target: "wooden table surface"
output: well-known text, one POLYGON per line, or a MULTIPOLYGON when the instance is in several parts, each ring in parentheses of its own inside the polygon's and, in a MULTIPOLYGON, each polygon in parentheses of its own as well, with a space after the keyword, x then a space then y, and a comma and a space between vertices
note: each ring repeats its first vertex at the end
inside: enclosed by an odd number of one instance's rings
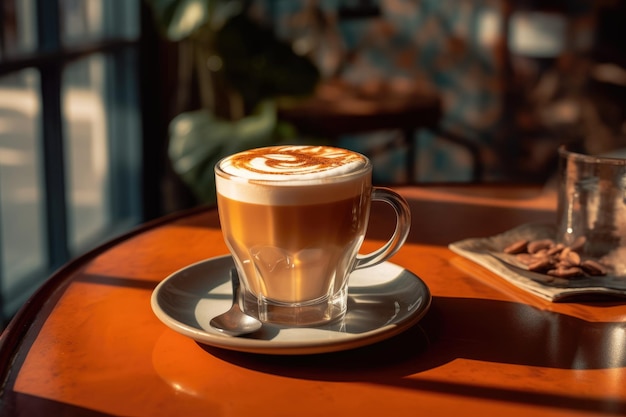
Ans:
MULTIPOLYGON (((169 329, 155 317, 149 304, 152 291, 165 276, 192 263, 226 253, 215 210, 200 209, 154 221, 71 262, 52 276, 14 319, 0 337, 0 416, 101 416, 122 415, 145 416, 386 416, 409 415, 438 416, 557 416, 626 415, 626 303, 615 299, 598 302, 550 303, 523 292, 483 268, 449 250, 446 244, 468 237, 487 237, 527 222, 554 222, 555 194, 536 187, 512 186, 440 186, 397 188, 410 202, 414 223, 408 242, 391 260, 418 275, 429 287, 433 297, 429 311, 417 325, 391 339, 350 351, 300 356, 260 355, 228 351, 201 345, 169 329)), ((372 249, 386 239, 391 217, 384 207, 375 206, 364 250, 372 249)))

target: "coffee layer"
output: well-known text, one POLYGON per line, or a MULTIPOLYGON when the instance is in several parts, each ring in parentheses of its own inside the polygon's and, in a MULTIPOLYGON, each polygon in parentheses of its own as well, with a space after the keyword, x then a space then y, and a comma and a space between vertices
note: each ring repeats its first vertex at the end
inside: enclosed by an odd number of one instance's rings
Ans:
POLYGON ((252 204, 235 201, 218 195, 218 206, 225 240, 247 282, 249 290, 257 297, 264 297, 276 302, 296 303, 317 300, 335 293, 340 289, 350 270, 352 262, 365 233, 370 199, 363 200, 358 196, 320 204, 294 206, 275 206, 252 204))

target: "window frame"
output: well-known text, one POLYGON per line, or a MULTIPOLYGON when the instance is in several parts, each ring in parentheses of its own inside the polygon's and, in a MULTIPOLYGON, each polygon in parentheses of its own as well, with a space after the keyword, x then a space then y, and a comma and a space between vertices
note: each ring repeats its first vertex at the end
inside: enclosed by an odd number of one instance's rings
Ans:
MULTIPOLYGON (((0 78, 27 69, 33 69, 39 72, 39 86, 41 117, 38 142, 41 147, 40 160, 42 171, 43 203, 46 244, 47 270, 26 274, 20 281, 15 291, 26 295, 20 300, 13 300, 9 303, 5 294, 0 294, 0 329, 10 317, 3 317, 3 312, 9 304, 22 304, 39 285, 55 270, 79 254, 71 251, 70 244, 68 210, 66 165, 64 119, 62 104, 63 71, 69 64, 100 53, 109 61, 113 56, 113 78, 123 75, 125 87, 134 87, 138 108, 136 125, 140 134, 137 155, 129 156, 109 141, 109 170, 114 159, 135 157, 140 165, 138 183, 140 196, 129 210, 113 205, 108 207, 114 224, 121 227, 111 230, 108 236, 102 236, 101 242, 138 224, 162 214, 161 193, 158 181, 164 166, 159 157, 164 139, 163 133, 151 139, 151 146, 146 146, 148 136, 155 136, 155 127, 144 130, 145 120, 154 120, 154 116, 143 112, 144 103, 153 103, 158 93, 154 87, 159 73, 154 73, 147 77, 140 77, 143 68, 153 62, 158 53, 156 48, 157 36, 149 20, 151 16, 143 1, 139 0, 138 33, 135 38, 120 37, 109 37, 103 40, 87 40, 78 44, 63 45, 61 37, 59 0, 33 0, 36 16, 37 43, 33 51, 6 56, 5 38, 0 32, 0 78), (135 74, 123 74, 118 61, 134 60, 135 74)), ((112 107, 106 123, 111 123, 111 118, 123 119, 127 117, 124 112, 112 107)), ((113 185, 122 179, 113 169, 110 180, 113 185)), ((103 0, 108 14, 112 12, 110 5, 103 0)), ((148 108, 153 112, 158 111, 160 107, 153 105, 148 108)), ((0 22, 5 18, 0 7, 0 22)), ((110 130, 109 137, 120 133, 110 130)), ((0 269, 0 281, 6 278, 0 269)), ((0 240, 0 252, 4 245, 0 240)), ((119 192, 112 187, 111 193, 119 192)))

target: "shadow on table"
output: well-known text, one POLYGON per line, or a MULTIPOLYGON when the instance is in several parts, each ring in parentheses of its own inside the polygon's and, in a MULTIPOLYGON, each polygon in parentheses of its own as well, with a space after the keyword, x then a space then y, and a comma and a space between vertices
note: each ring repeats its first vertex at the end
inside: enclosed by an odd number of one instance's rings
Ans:
POLYGON ((295 378, 331 381, 356 381, 403 386, 407 388, 487 398, 496 400, 527 403, 584 410, 600 410, 610 404, 610 412, 626 411, 626 402, 619 402, 532 392, 522 392, 505 388, 485 387, 457 383, 403 378, 439 367, 460 358, 486 362, 549 368, 584 370, 626 367, 626 323, 589 322, 573 317, 553 312, 541 311, 523 304, 491 300, 434 297, 431 308, 425 317, 418 325, 395 337, 366 347, 340 352, 301 356, 281 356, 248 354, 201 346, 209 353, 237 365, 262 372, 295 378))
POLYGON ((380 376, 381 368, 384 374, 405 376, 431 369, 460 358, 489 362, 541 367, 582 370, 626 367, 626 340, 623 336, 626 329, 626 323, 604 322, 588 322, 575 317, 547 311, 541 311, 523 304, 493 300, 440 297, 435 296, 429 311, 420 323, 403 333, 388 340, 364 347, 341 352, 301 356, 244 354, 201 345, 204 349, 225 360, 270 373, 277 373, 302 378, 332 380, 353 380, 366 379, 369 374, 380 376))
POLYGON ((7 399, 0 410, 0 417, 31 416, 62 416, 85 417, 102 417, 113 416, 113 414, 105 413, 71 404, 22 393, 13 393, 7 396, 7 399))

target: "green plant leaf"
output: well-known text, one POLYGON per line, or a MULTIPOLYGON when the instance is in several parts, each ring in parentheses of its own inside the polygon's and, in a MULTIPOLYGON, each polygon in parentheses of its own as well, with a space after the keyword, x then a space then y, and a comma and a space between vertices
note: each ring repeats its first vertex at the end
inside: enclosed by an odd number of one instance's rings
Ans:
POLYGON ((269 101, 261 104, 255 113, 238 121, 231 121, 219 119, 207 110, 201 110, 179 114, 170 124, 170 140, 168 154, 174 170, 190 188, 201 202, 212 203, 216 201, 214 170, 214 166, 221 158, 240 151, 252 148, 271 145, 283 140, 287 140, 296 135, 295 131, 277 123, 275 104, 269 101), (281 136, 276 134, 280 127, 281 136), (290 131, 290 136, 284 133, 290 131))
POLYGON ((215 35, 215 48, 224 63, 223 73, 231 86, 239 91, 248 106, 254 106, 259 102, 267 99, 286 95, 293 96, 304 96, 312 93, 320 77, 318 69, 308 58, 295 54, 289 44, 277 38, 271 28, 265 27, 253 20, 244 12, 229 19, 215 35))
POLYGON ((191 35, 200 27, 209 22, 209 0, 147 0, 152 7, 155 18, 162 32, 168 40, 175 41, 181 40, 191 35))

